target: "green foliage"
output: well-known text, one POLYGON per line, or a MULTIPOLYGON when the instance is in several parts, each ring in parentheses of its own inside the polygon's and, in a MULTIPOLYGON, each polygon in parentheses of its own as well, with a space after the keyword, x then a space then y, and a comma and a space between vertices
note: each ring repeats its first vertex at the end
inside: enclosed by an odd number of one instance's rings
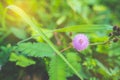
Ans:
POLYGON ((12 47, 9 45, 5 46, 1 46, 0 49, 0 65, 4 65, 8 62, 9 56, 12 50, 12 47))
POLYGON ((27 39, 26 34, 25 30, 12 27, 11 30, 14 35, 18 38, 21 39, 25 39, 26 37, 27 39))
POLYGON ((84 5, 81 3, 83 1, 75 0, 67 0, 69 6, 76 12, 81 13, 82 11, 81 7, 84 5))
POLYGON ((11 53, 9 60, 12 62, 16 62, 16 65, 18 65, 22 67, 25 67, 35 64, 35 60, 34 62, 33 60, 26 57, 22 55, 19 55, 15 53, 11 53))
POLYGON ((108 79, 117 80, 120 78, 119 75, 119 71, 118 67, 114 67, 113 69, 111 68, 106 68, 100 61, 96 60, 97 64, 99 67, 98 72, 103 75, 106 75, 102 78, 104 79, 108 79))
POLYGON ((119 46, 120 42, 116 42, 118 43, 112 43, 108 49, 110 50, 108 50, 109 52, 109 56, 120 56, 119 50, 120 44, 119 46))
POLYGON ((86 66, 88 70, 95 68, 97 63, 96 62, 93 58, 87 57, 85 61, 83 63, 84 66, 86 66))
MULTIPOLYGON (((38 42, 43 42, 44 41, 40 34, 34 30, 32 32, 32 36, 36 36, 32 38, 36 39, 38 42)), ((53 35, 54 34, 50 32, 52 31, 47 29, 42 29, 48 38, 51 38, 53 35)))
POLYGON ((50 63, 50 64, 49 68, 50 66, 49 73, 50 79, 48 80, 66 80, 66 64, 64 62, 59 56, 55 55, 55 57, 54 55, 50 63))
POLYGON ((119 19, 120 20, 119 14, 120 6, 119 8, 120 1, 116 0, 109 0, 111 1, 106 0, 102 1, 103 0, 99 0, 101 4, 106 5, 109 9, 113 15, 113 16, 110 17, 115 17, 115 19, 119 19), (113 6, 114 6, 114 7, 113 8, 113 6))
POLYGON ((17 44, 19 45, 15 47, 15 52, 16 50, 19 54, 20 51, 20 55, 21 54, 33 57, 51 57, 55 55, 53 54, 55 54, 53 50, 48 44, 44 43, 33 43, 27 42, 29 43, 23 43, 17 44))
POLYGON ((56 53, 57 55, 61 57, 61 58, 68 66, 69 67, 73 70, 76 75, 82 80, 83 80, 83 79, 79 73, 77 71, 66 59, 56 47, 48 38, 46 34, 44 32, 42 28, 40 28, 33 22, 32 21, 28 15, 20 8, 14 5, 11 5, 7 7, 9 9, 18 14, 25 22, 31 26, 31 28, 38 32, 41 36, 48 44, 56 53))
MULTIPOLYGON (((120 42, 113 43, 111 40, 108 44, 94 45, 90 45, 96 43, 102 43, 108 40, 110 36, 106 36, 112 31, 112 26, 116 25, 120 26, 119 19, 120 19, 119 14, 120 9, 119 5, 120 1, 118 0, 2 0, 0 3, 0 65, 2 65, 2 69, 0 72, 0 80, 12 80, 16 79, 20 80, 19 78, 23 79, 23 75, 25 77, 25 72, 30 67, 29 73, 35 78, 39 76, 40 80, 43 75, 44 71, 38 69, 45 69, 46 67, 42 67, 41 63, 46 63, 48 73, 51 80, 53 79, 56 80, 66 80, 66 78, 73 80, 79 79, 74 75, 76 74, 79 78, 87 80, 120 80, 119 72, 120 74, 120 56, 119 52, 120 42), (88 48, 84 51, 80 52, 76 51, 72 48, 62 53, 58 50, 62 51, 67 49, 69 43, 71 43, 72 39, 78 32, 87 34, 89 38, 90 44, 88 48), (22 73, 18 71, 22 68, 17 66, 25 67, 22 73), (13 5, 6 8, 9 4, 15 4, 16 6, 13 5), (34 67, 38 71, 34 71, 34 67), (15 71, 15 75, 11 74, 15 71), (13 12, 17 13, 18 15, 14 14, 13 12), (11 45, 5 46, 10 43, 11 45), (37 43, 41 41, 43 43, 37 43), (9 75, 6 79, 6 75, 9 75), (17 42, 19 44, 16 46, 17 42), (25 24, 29 24, 29 26, 25 24), (19 40, 24 39, 21 41, 19 40), (34 63, 37 62, 37 64, 34 63), (64 72, 63 69, 61 69, 64 68, 64 72), (56 73, 57 70, 57 75, 56 73)), ((120 37, 116 37, 120 40, 120 37)), ((43 80, 47 79, 42 79, 43 80)))
POLYGON ((119 53, 119 49, 120 45, 119 44, 120 42, 116 43, 111 42, 111 44, 105 45, 98 45, 96 49, 97 51, 101 53, 105 53, 109 52, 109 54, 107 55, 112 56, 119 56, 120 54, 119 53))
POLYGON ((106 73, 106 75, 111 75, 111 74, 107 68, 100 62, 96 60, 97 65, 103 70, 99 70, 104 72, 101 73, 106 73))
MULTIPOLYGON (((66 54, 66 57, 67 59, 78 72, 80 72, 82 68, 81 69, 80 58, 75 52, 70 52, 66 54)), ((68 76, 73 76, 74 73, 69 67, 67 71, 68 72, 68 76)))

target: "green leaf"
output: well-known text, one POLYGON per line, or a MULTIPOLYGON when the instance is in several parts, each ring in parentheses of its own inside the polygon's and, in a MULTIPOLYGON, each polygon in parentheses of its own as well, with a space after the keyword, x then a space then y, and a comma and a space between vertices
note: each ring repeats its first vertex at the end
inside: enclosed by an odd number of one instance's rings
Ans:
POLYGON ((67 27, 54 30, 54 31, 59 32, 92 32, 101 31, 112 30, 112 26, 108 25, 77 25, 75 26, 71 26, 67 27))
MULTIPOLYGON (((80 55, 78 55, 74 52, 70 52, 66 54, 66 57, 67 59, 76 70, 80 73, 83 78, 87 77, 86 76, 82 70, 82 67, 80 63, 81 59, 79 56, 80 55)), ((67 76, 69 77, 74 75, 74 72, 69 68, 67 68, 67 76)))
POLYGON ((8 62, 10 54, 12 50, 12 47, 9 45, 5 46, 0 46, 0 65, 4 65, 8 62))
POLYGON ((68 5, 76 12, 81 13, 82 5, 81 1, 79 0, 67 0, 68 5))
POLYGON ((31 65, 36 63, 35 62, 34 60, 33 62, 33 60, 26 57, 22 55, 19 55, 15 53, 11 53, 11 55, 9 59, 11 62, 16 62, 16 65, 18 65, 22 67, 26 67, 31 65))
POLYGON ((96 66, 96 60, 90 57, 86 57, 86 59, 83 63, 83 65, 87 67, 88 71, 89 70, 91 69, 91 70, 95 68, 96 66))
POLYGON ((28 56, 37 57, 50 57, 54 56, 54 52, 52 48, 47 44, 43 43, 21 43, 20 45, 19 43, 17 47, 16 45, 16 50, 22 52, 20 53, 28 56))
POLYGON ((120 53, 119 53, 119 47, 120 47, 119 43, 120 44, 120 42, 117 42, 117 43, 111 43, 111 44, 107 44, 107 45, 97 45, 96 51, 100 52, 100 53, 105 53, 108 54, 111 58, 112 56, 119 56, 120 55, 120 53), (109 54, 108 53, 109 53, 109 54))
POLYGON ((26 37, 26 32, 22 29, 20 29, 13 27, 12 26, 11 30, 14 35, 18 38, 21 39, 25 39, 26 37))
POLYGON ((120 52, 119 54, 120 48, 120 42, 116 42, 118 43, 111 43, 111 45, 108 49, 109 53, 108 55, 111 56, 120 56, 120 52))
POLYGON ((49 72, 50 80, 66 80, 66 64, 64 62, 59 56, 55 55, 52 59, 50 63, 50 67, 49 72))
POLYGON ((16 65, 18 65, 24 67, 31 66, 29 65, 36 64, 34 63, 36 62, 31 59, 24 57, 26 56, 20 55, 18 61, 17 60, 16 65))
POLYGON ((11 61, 15 61, 14 62, 18 60, 19 57, 14 53, 11 53, 9 60, 11 61))
POLYGON ((66 16, 63 16, 61 17, 56 21, 57 25, 61 25, 66 19, 66 16))

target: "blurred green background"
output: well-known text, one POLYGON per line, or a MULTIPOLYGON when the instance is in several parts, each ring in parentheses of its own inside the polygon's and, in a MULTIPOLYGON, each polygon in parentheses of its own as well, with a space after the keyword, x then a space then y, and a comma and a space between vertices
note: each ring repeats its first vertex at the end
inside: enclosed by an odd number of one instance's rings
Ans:
MULTIPOLYGON (((2 67, 0 71, 0 80, 48 80, 48 72, 46 68, 46 66, 47 62, 49 62, 49 59, 44 58, 28 57, 29 58, 35 61, 36 61, 37 64, 25 67, 21 67, 10 61, 9 59, 14 47, 19 41, 30 38, 28 41, 33 42, 44 42, 42 38, 40 37, 35 37, 31 39, 30 37, 31 36, 36 36, 37 33, 31 28, 16 14, 11 11, 6 9, 7 6, 11 5, 15 5, 19 7, 26 12, 37 26, 40 27, 45 28, 47 32, 47 28, 48 29, 52 30, 69 26, 76 25, 98 24, 99 25, 108 24, 113 26, 115 25, 120 26, 120 15, 119 17, 120 9, 120 1, 118 0, 0 0, 0 64, 2 67), (44 59, 48 60, 48 61, 44 61, 46 60, 44 59)), ((120 75, 120 52, 119 48, 120 46, 120 42, 116 42, 118 43, 113 43, 105 45, 100 45, 92 46, 88 47, 85 51, 78 53, 81 58, 82 68, 85 76, 85 80, 119 80, 120 78, 119 73, 120 75), (97 58, 98 62, 96 60, 97 58)), ((71 38, 77 33, 72 33, 72 36, 69 32, 63 33, 49 33, 46 33, 51 41, 59 48, 57 49, 62 49, 68 46, 68 45, 71 41, 71 38)), ((104 32, 98 31, 90 33, 86 33, 89 38, 91 43, 98 42, 103 42, 108 39, 108 33, 111 31, 102 31, 104 32)), ((67 80, 80 80, 74 75, 72 76, 67 78, 67 80)), ((75 52, 72 48, 68 52, 74 51, 75 52)))

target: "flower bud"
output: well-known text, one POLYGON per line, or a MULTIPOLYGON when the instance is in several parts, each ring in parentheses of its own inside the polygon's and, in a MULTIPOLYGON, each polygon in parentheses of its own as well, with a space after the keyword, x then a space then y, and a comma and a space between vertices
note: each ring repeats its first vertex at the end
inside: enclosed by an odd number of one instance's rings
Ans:
POLYGON ((118 38, 114 38, 113 41, 113 42, 117 42, 119 39, 118 38))
POLYGON ((109 36, 113 36, 113 32, 112 32, 107 35, 109 36))
POLYGON ((118 28, 118 26, 114 26, 113 29, 115 32, 118 28))

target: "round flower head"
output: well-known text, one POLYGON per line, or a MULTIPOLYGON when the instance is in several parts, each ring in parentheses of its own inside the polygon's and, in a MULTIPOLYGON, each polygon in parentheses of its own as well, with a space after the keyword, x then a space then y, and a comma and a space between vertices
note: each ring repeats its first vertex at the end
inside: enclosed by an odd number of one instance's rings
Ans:
POLYGON ((87 36, 83 34, 79 34, 75 36, 72 42, 74 48, 78 51, 80 51, 86 49, 88 47, 89 43, 87 36))

